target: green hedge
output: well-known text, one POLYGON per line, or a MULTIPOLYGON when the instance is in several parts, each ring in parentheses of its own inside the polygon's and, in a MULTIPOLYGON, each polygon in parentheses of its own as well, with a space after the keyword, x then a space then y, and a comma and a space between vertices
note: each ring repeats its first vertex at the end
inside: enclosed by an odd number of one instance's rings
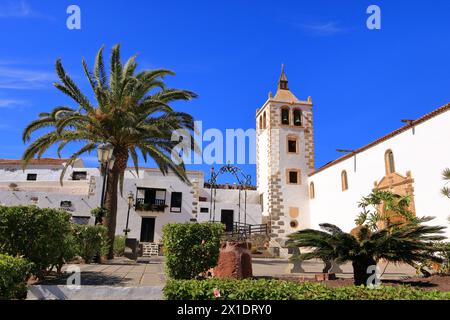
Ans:
POLYGON ((72 259, 75 253, 73 246, 73 241, 70 220, 70 216, 66 211, 51 209, 42 209, 35 206, 18 206, 8 207, 0 206, 0 252, 8 254, 12 256, 22 256, 34 264, 32 272, 39 277, 48 269, 54 267, 61 268, 65 261, 72 259))
POLYGON ((82 257, 85 261, 85 263, 90 263, 96 255, 100 254, 102 256, 106 254, 108 249, 108 242, 107 231, 106 227, 99 225, 73 225, 74 235, 76 246, 76 251, 78 255, 82 257))
POLYGON ((262 279, 258 280, 244 279, 246 280, 221 280, 217 279, 207 280, 173 280, 168 280, 164 290, 164 298, 170 300, 215 300, 219 299, 224 300, 423 300, 450 299, 450 292, 425 291, 412 288, 408 286, 382 286, 377 289, 372 289, 361 287, 353 286, 334 288, 329 288, 321 284, 308 282, 302 283, 298 283, 287 281, 262 279), (221 297, 216 297, 214 293, 218 291, 221 297))
POLYGON ((27 292, 26 282, 29 277, 30 272, 32 267, 32 264, 23 258, 19 257, 13 257, 8 255, 0 254, 0 300, 7 299, 22 299, 26 298, 27 292))
POLYGON ((216 223, 178 223, 176 224, 166 224, 163 228, 163 238, 164 254, 166 258, 166 270, 169 277, 176 279, 193 279, 198 277, 200 273, 204 272, 217 265, 220 247, 220 241, 224 231, 224 225, 216 223))

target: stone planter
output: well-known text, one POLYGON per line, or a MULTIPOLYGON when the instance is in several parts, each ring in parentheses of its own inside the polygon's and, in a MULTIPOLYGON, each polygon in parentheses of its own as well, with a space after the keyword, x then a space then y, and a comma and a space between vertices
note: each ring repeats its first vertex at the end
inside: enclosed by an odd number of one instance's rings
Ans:
POLYGON ((227 278, 242 279, 252 277, 252 270, 251 245, 250 243, 242 241, 236 242, 231 242, 225 241, 221 243, 218 265, 214 269, 213 273, 215 278, 227 278))

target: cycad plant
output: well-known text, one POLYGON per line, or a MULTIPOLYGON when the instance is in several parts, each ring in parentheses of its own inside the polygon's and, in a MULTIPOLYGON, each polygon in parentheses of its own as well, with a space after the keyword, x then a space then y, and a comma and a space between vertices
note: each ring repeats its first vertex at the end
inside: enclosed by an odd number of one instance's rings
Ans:
POLYGON ((114 148, 113 153, 115 160, 113 168, 109 171, 105 203, 108 215, 104 222, 108 228, 109 248, 108 258, 113 258, 113 244, 116 226, 118 185, 122 189, 124 174, 130 156, 136 169, 139 173, 138 154, 146 161, 151 157, 163 173, 171 171, 188 184, 184 164, 172 159, 171 154, 178 142, 172 140, 173 130, 184 130, 188 132, 191 139, 194 126, 193 118, 188 114, 174 111, 169 104, 178 100, 189 100, 195 98, 196 94, 190 91, 170 88, 166 87, 163 78, 174 73, 164 69, 137 71, 136 56, 131 57, 123 66, 120 57, 120 46, 116 45, 112 48, 109 76, 105 67, 103 56, 103 47, 99 50, 95 60, 93 72, 89 70, 86 61, 82 60, 83 69, 95 97, 95 102, 91 102, 66 72, 60 60, 56 60, 56 71, 60 81, 53 86, 73 100, 75 107, 60 106, 47 113, 43 113, 26 127, 23 133, 24 142, 30 141, 32 133, 43 128, 47 129, 27 147, 23 155, 24 166, 34 157, 41 157, 49 147, 56 144, 59 157, 62 149, 72 142, 82 143, 82 147, 72 154, 61 176, 61 182, 67 168, 74 163, 76 159, 86 153, 94 151, 102 143, 110 143, 114 148))
POLYGON ((430 216, 418 219, 417 223, 397 224, 387 228, 375 231, 371 231, 369 226, 363 225, 353 234, 345 232, 333 224, 319 224, 323 231, 310 229, 302 230, 289 235, 290 246, 309 248, 310 252, 300 254, 299 260, 320 259, 335 259, 337 263, 352 262, 355 285, 366 285, 369 276, 368 271, 369 266, 373 266, 381 259, 396 263, 404 263, 413 265, 431 261, 439 262, 442 260, 434 254, 435 248, 434 243, 446 238, 440 235, 445 227, 431 226, 424 224, 432 219, 430 216))

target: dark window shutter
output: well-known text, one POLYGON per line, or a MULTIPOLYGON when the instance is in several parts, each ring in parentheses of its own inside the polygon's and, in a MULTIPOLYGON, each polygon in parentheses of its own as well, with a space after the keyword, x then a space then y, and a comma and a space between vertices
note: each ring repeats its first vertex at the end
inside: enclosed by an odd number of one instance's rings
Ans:
POLYGON ((171 197, 171 212, 181 212, 182 200, 182 192, 172 192, 171 197))

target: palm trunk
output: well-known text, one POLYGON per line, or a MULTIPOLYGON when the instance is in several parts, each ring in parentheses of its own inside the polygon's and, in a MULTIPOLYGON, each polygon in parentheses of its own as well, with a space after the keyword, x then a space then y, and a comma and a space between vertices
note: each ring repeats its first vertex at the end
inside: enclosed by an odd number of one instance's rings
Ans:
POLYGON ((104 220, 103 224, 107 227, 108 243, 109 247, 107 257, 109 259, 114 259, 114 248, 113 248, 115 236, 117 216, 118 188, 119 179, 120 175, 124 173, 127 164, 128 158, 128 149, 115 148, 113 153, 115 157, 115 161, 113 169, 109 171, 106 189, 105 203, 105 207, 108 211, 107 217, 104 220))
POLYGON ((371 257, 363 257, 352 262, 354 277, 354 284, 358 286, 361 285, 367 286, 367 281, 371 274, 366 272, 368 272, 368 267, 372 265, 376 265, 376 261, 371 257))

